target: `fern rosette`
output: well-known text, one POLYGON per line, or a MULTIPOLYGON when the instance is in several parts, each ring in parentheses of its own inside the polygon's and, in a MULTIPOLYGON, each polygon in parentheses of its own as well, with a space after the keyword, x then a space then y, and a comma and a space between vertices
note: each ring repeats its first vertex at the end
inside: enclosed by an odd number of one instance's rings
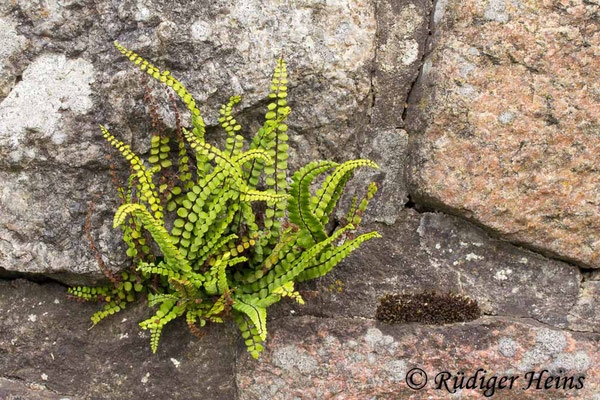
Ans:
POLYGON ((146 294, 149 308, 157 308, 151 317, 139 324, 142 328, 150 331, 152 352, 156 352, 163 327, 173 319, 184 316, 191 333, 201 337, 203 327, 210 322, 220 323, 230 316, 235 321, 250 353, 257 359, 267 337, 266 308, 286 297, 303 304, 295 283, 323 276, 364 242, 380 236, 376 231, 356 236, 348 234, 357 229, 369 201, 378 189, 373 183, 360 203, 355 199, 347 217, 348 223, 329 234, 326 228, 346 184, 358 167, 379 168, 373 161, 358 159, 339 164, 329 161, 312 162, 293 174, 288 182, 288 127, 286 122, 291 110, 287 101, 288 70, 284 60, 278 60, 272 78, 265 121, 248 145, 243 141, 242 127, 233 114, 234 107, 241 101, 241 96, 233 96, 220 109, 219 123, 227 135, 223 151, 204 140, 205 126, 192 94, 167 71, 161 71, 135 53, 115 43, 117 49, 149 76, 170 88, 187 106, 193 127, 182 128, 176 108, 177 129, 174 138, 159 134, 152 135, 149 160, 145 162, 101 125, 103 136, 129 163, 132 171, 127 188, 120 190, 123 203, 114 216, 114 228, 122 228, 132 262, 131 270, 101 287, 74 287, 69 289, 70 295, 82 300, 106 302, 105 307, 91 318, 94 325, 107 316, 119 311, 140 292, 146 294), (319 189, 313 192, 314 181, 322 174, 327 174, 319 189))

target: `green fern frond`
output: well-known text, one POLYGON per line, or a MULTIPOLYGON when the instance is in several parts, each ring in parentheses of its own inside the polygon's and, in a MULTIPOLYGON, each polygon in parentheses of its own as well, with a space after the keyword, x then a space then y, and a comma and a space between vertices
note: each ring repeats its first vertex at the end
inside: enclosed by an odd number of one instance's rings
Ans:
POLYGON ((179 298, 174 294, 164 294, 158 293, 160 294, 149 294, 148 297, 148 305, 149 307, 153 307, 167 301, 175 303, 176 302, 177 302, 179 298))
POLYGON ((318 261, 313 263, 305 268, 296 278, 299 282, 317 278, 326 274, 335 266, 355 250, 363 243, 374 238, 379 238, 382 236, 377 232, 371 232, 362 235, 342 245, 329 250, 324 251, 321 255, 318 261))
POLYGON ((176 305, 173 301, 166 300, 161 304, 160 308, 155 315, 139 324, 142 329, 151 331, 151 344, 152 352, 156 353, 161 333, 164 326, 172 320, 183 314, 184 308, 176 305))
POLYGON ((233 301, 231 298, 231 291, 226 290, 215 302, 208 312, 205 314, 205 318, 207 318, 214 322, 223 322, 222 318, 216 316, 221 314, 230 309, 231 305, 233 301))
POLYGON ((160 248, 168 265, 182 271, 191 271, 191 267, 185 258, 180 253, 174 244, 173 240, 164 227, 154 219, 150 213, 146 210, 144 206, 137 204, 125 204, 120 207, 115 215, 113 225, 115 228, 122 224, 125 218, 128 214, 132 214, 140 220, 145 229, 149 231, 153 238, 160 248))
POLYGON ((294 174, 292 183, 290 187, 290 196, 287 206, 290 221, 294 223, 307 231, 315 242, 319 242, 325 239, 327 235, 325 234, 323 225, 320 221, 313 213, 310 206, 311 201, 311 197, 309 189, 311 183, 316 176, 336 166, 336 163, 328 161, 320 161, 318 162, 312 162, 294 174))
POLYGON ((103 319, 110 315, 112 315, 120 311, 126 307, 124 302, 118 304, 113 301, 104 306, 103 310, 97 311, 91 318, 93 325, 94 326, 100 322, 103 319))
POLYGON ((226 153, 232 156, 240 152, 241 148, 243 145, 243 137, 236 133, 241 130, 241 125, 235 120, 231 114, 233 106, 241 101, 241 96, 233 96, 228 100, 230 100, 226 105, 222 105, 219 113, 223 116, 219 117, 219 121, 226 132, 228 136, 226 140, 226 153))
POLYGON ((227 155, 220 150, 213 146, 200 140, 184 128, 183 130, 184 136, 189 143, 192 149, 203 156, 207 157, 208 160, 214 160, 217 165, 230 176, 236 180, 241 187, 245 187, 245 184, 242 179, 241 167, 236 163, 227 155))
MULTIPOLYGON (((252 189, 256 188, 261 174, 267 164, 267 172, 274 174, 277 163, 280 168, 287 168, 287 161, 277 160, 277 156, 272 149, 274 147, 276 135, 276 130, 278 126, 284 126, 280 123, 286 119, 290 111, 289 107, 279 111, 275 120, 267 120, 262 128, 260 128, 250 147, 250 151, 266 149, 271 149, 266 154, 275 154, 275 158, 272 162, 261 157, 255 158, 250 162, 245 163, 246 172, 244 174, 248 187, 252 189)), ((274 215, 281 216, 280 212, 275 213, 275 209, 269 208, 272 210, 266 212, 264 224, 269 230, 269 239, 267 239, 265 244, 272 243, 273 232, 280 224, 274 224, 274 215)), ((250 224, 255 220, 246 218, 252 215, 248 214, 245 216, 237 215, 235 219, 238 224, 244 220, 245 223, 250 224)), ((276 209, 285 209, 285 203, 282 201, 275 204, 276 209)), ((283 171, 277 174, 283 180, 283 171)), ((243 211, 247 211, 248 207, 239 207, 243 211)), ((280 186, 282 189, 287 185, 282 182, 280 186)), ((272 184, 271 177, 266 179, 272 184)), ((256 249, 263 249, 262 245, 256 249)), ((261 260, 257 259, 258 263, 261 260)))
POLYGON ((317 192, 317 197, 313 198, 311 210, 312 209, 316 217, 320 220, 321 224, 326 224, 331 213, 341 195, 343 189, 347 181, 351 176, 354 170, 360 167, 366 167, 379 168, 377 164, 369 160, 363 159, 358 159, 345 162, 337 167, 335 171, 327 177, 321 188, 317 192))
POLYGON ((162 168, 166 168, 172 165, 172 162, 168 158, 170 150, 169 141, 170 139, 167 137, 162 137, 157 134, 152 136, 151 141, 150 156, 148 159, 149 163, 154 164, 155 171, 158 172, 162 168))
POLYGON ((255 282, 256 280, 261 278, 275 265, 279 262, 279 256, 284 248, 289 245, 294 240, 295 236, 292 233, 294 228, 288 228, 282 234, 279 241, 270 254, 261 265, 260 269, 256 270, 252 269, 244 274, 238 271, 236 278, 242 284, 255 282))
POLYGON ((181 274, 172 268, 168 268, 166 264, 161 262, 158 266, 151 263, 140 263, 136 268, 136 270, 149 274, 153 274, 163 276, 170 278, 177 278, 181 277, 181 274))
POLYGON ((261 337, 258 333, 257 329, 247 315, 241 312, 236 312, 238 313, 234 313, 234 319, 240 331, 243 338, 248 351, 253 357, 253 358, 257 359, 264 348, 261 342, 263 341, 261 337))
POLYGON ((169 278, 169 285, 174 288, 178 295, 178 300, 185 302, 195 300, 198 296, 200 285, 197 285, 197 280, 191 275, 191 279, 183 278, 169 278))
POLYGON ((301 296, 298 292, 294 290, 294 281, 289 281, 283 285, 271 291, 271 293, 265 298, 258 301, 257 304, 266 308, 267 307, 279 301, 284 297, 288 297, 294 300, 299 304, 303 305, 304 301, 301 296))
POLYGON ((272 160, 267 151, 262 149, 251 149, 236 156, 232 158, 234 162, 239 163, 237 164, 243 165, 251 160, 260 159, 265 162, 270 162, 272 160))
POLYGON ((264 201, 268 203, 274 203, 282 201, 288 198, 288 195, 284 193, 277 193, 266 191, 259 191, 250 189, 245 192, 242 192, 240 196, 240 200, 245 202, 264 201))
POLYGON ((346 216, 347 221, 353 224, 358 227, 362 221, 362 217, 370 201, 374 196, 379 188, 375 182, 372 182, 369 186, 365 195, 357 207, 356 204, 356 196, 353 200, 352 206, 350 210, 346 216))
POLYGON ((311 264, 312 260, 339 238, 345 231, 354 229, 353 225, 349 224, 338 230, 331 236, 307 249, 297 258, 293 257, 286 263, 284 268, 277 268, 277 266, 264 276, 258 280, 250 284, 239 286, 242 293, 257 295, 260 299, 264 299, 275 289, 294 279, 297 276, 307 267, 311 264))
POLYGON ((205 244, 199 246, 196 264, 200 265, 206 261, 214 250, 219 248, 230 239, 228 238, 235 236, 234 234, 228 236, 223 239, 223 235, 233 219, 236 210, 235 208, 231 208, 224 219, 220 220, 216 228, 210 231, 206 237, 205 244))
POLYGON ((130 149, 130 146, 125 144, 114 137, 104 126, 100 125, 101 130, 104 137, 107 140, 109 144, 116 148, 131 165, 132 168, 141 187, 141 200, 148 203, 154 215, 158 220, 162 220, 163 215, 160 201, 157 194, 154 190, 154 185, 152 182, 151 174, 147 171, 139 157, 130 149))
POLYGON ((247 301, 245 302, 236 298, 236 302, 231 306, 237 311, 246 315, 250 320, 254 326, 257 330, 257 334, 262 341, 266 340, 267 331, 266 324, 266 308, 258 306, 254 303, 247 301))
POLYGON ((197 102, 185 87, 171 75, 169 71, 161 71, 157 68, 132 51, 124 47, 115 41, 114 44, 116 48, 143 71, 158 81, 172 88, 175 92, 184 102, 187 106, 192 116, 192 121, 194 125, 194 134, 203 141, 205 132, 205 124, 196 105, 197 102))
MULTIPOLYGON (((285 62, 281 59, 277 63, 271 83, 271 92, 269 96, 272 102, 267 106, 268 110, 265 116, 266 120, 271 123, 273 133, 273 140, 269 141, 267 147, 269 154, 272 158, 273 162, 266 165, 264 169, 265 175, 265 182, 267 187, 271 187, 276 194, 284 194, 287 190, 287 171, 288 167, 287 160, 289 156, 288 151, 289 149, 287 132, 288 128, 284 121, 290 113, 290 109, 287 105, 287 70, 285 62)), ((281 230, 281 219, 283 218, 286 205, 284 201, 280 201, 272 204, 267 208, 265 223, 265 227, 271 230, 270 243, 276 243, 281 230)))
POLYGON ((110 291, 111 287, 107 285, 107 286, 92 287, 86 286, 80 286, 70 287, 68 290, 69 295, 81 300, 88 301, 97 301, 109 296, 110 291))

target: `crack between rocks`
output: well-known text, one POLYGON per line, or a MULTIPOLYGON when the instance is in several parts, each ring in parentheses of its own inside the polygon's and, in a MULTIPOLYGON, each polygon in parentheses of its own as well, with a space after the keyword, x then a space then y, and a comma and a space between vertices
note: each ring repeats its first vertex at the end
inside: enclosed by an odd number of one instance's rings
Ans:
POLYGON ((567 327, 561 327, 550 324, 533 317, 499 314, 482 313, 481 317, 470 321, 457 322, 441 325, 424 324, 416 322, 404 324, 387 324, 375 318, 360 316, 330 316, 308 313, 300 315, 286 315, 277 317, 270 319, 270 322, 282 320, 288 318, 294 318, 304 316, 321 320, 349 320, 354 321, 358 320, 375 322, 392 326, 396 326, 411 325, 421 327, 440 328, 456 326, 460 324, 474 324, 484 322, 487 320, 506 320, 526 323, 529 325, 537 325, 545 327, 549 329, 563 331, 578 335, 589 336, 599 336, 600 332, 578 330, 567 327))
MULTIPOLYGON (((240 356, 239 341, 243 339, 240 334, 235 335, 235 339, 233 344, 234 348, 233 373, 234 387, 234 399, 237 400, 241 399, 239 383, 238 378, 238 365, 240 360, 240 356)), ((232 329, 236 329, 233 326, 232 329)))
POLYGON ((28 281, 33 282, 40 285, 58 285, 66 288, 70 286, 50 276, 43 273, 32 273, 17 271, 8 270, 0 266, 0 281, 13 281, 21 279, 28 281))
POLYGON ((578 263, 580 262, 549 252, 530 244, 521 242, 514 240, 507 239, 503 233, 498 231, 491 227, 482 223, 474 218, 466 216, 457 211, 453 208, 439 201, 421 202, 418 201, 419 196, 415 194, 415 190, 409 187, 407 195, 409 199, 404 207, 414 209, 418 214, 431 213, 438 213, 458 218, 484 230, 487 235, 492 239, 504 242, 513 246, 521 250, 525 250, 549 260, 566 264, 573 267, 577 268, 581 276, 585 272, 593 271, 597 269, 578 263))
MULTIPOLYGON (((413 209, 419 213, 435 212, 456 217, 473 224, 482 229, 493 239, 499 240, 512 245, 519 249, 529 251, 548 260, 561 262, 577 268, 582 278, 580 281, 580 291, 581 285, 585 279, 584 272, 593 271, 594 269, 575 260, 555 254, 530 244, 508 239, 503 234, 473 218, 463 215, 458 211, 438 200, 419 202, 414 199, 419 197, 409 183, 407 190, 407 195, 408 199, 404 207, 413 209)), ((417 85, 418 82, 421 77, 425 60, 433 51, 433 47, 432 43, 435 32, 435 25, 433 19, 438 0, 433 0, 429 19, 428 34, 425 44, 425 48, 421 57, 419 70, 415 78, 411 83, 406 99, 406 104, 408 102, 417 85)), ((402 114, 402 122, 405 123, 409 107, 408 103, 402 114)))
POLYGON ((419 67, 417 73, 415 77, 412 81, 410 85, 409 89, 407 93, 405 102, 406 106, 404 108, 401 119, 404 126, 406 120, 409 107, 408 102, 412 94, 416 87, 420 77, 421 77, 426 58, 432 53, 432 47, 433 36, 435 32, 435 28, 433 18, 438 0, 433 0, 431 10, 428 16, 429 20, 428 25, 428 33, 425 42, 423 52, 419 61, 419 67))
POLYGON ((369 125, 373 125, 374 121, 373 120, 374 116, 376 96, 375 83, 375 77, 377 62, 377 55, 379 47, 379 22, 377 21, 378 9, 378 3, 377 0, 374 4, 374 13, 376 21, 374 38, 373 55, 371 67, 369 73, 369 81, 370 83, 368 96, 369 100, 369 103, 367 111, 367 115, 369 119, 369 125))
MULTIPOLYGON (((600 334, 600 332, 593 332, 580 330, 576 330, 568 327, 562 327, 556 326, 540 320, 534 317, 530 317, 506 315, 494 315, 496 314, 483 313, 482 316, 493 319, 502 318, 519 321, 521 320, 528 321, 532 321, 536 324, 541 325, 549 329, 569 332, 573 334, 584 335, 596 335, 600 334)), ((477 321, 475 320, 470 322, 477 321)))

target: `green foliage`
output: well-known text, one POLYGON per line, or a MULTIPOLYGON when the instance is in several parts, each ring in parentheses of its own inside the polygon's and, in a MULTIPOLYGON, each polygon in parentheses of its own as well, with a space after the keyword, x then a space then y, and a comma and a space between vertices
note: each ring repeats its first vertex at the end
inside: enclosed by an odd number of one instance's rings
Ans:
MULTIPOLYGON (((148 161, 144 162, 126 145, 114 137, 104 126, 100 127, 105 138, 130 164, 132 172, 126 189, 119 191, 123 203, 115 213, 113 226, 121 228, 132 262, 130 270, 117 277, 106 271, 112 283, 97 287, 73 287, 68 290, 73 297, 83 300, 105 302, 104 307, 91 318, 94 325, 107 316, 119 311, 140 292, 146 295, 149 307, 157 308, 153 315, 139 325, 150 332, 152 352, 156 352, 163 326, 183 314, 192 333, 201 337, 201 329, 209 322, 222 322, 227 317, 233 317, 251 354, 257 358, 267 337, 266 308, 287 296, 303 305, 303 300, 293 283, 323 276, 365 241, 380 236, 376 231, 355 237, 351 232, 355 231, 367 206, 377 189, 375 184, 370 185, 366 195, 358 205, 356 198, 347 216, 348 223, 329 234, 327 226, 345 185, 358 167, 379 168, 370 160, 354 160, 339 164, 329 161, 312 162, 295 173, 288 185, 288 127, 285 122, 291 110, 287 103, 287 68, 284 60, 278 60, 272 78, 265 122, 246 146, 241 125, 233 116, 234 106, 241 101, 241 96, 233 96, 220 109, 219 123, 227 135, 224 151, 204 141, 205 126, 193 95, 167 71, 162 72, 133 52, 116 43, 116 48, 148 75, 169 87, 183 100, 189 110, 193 127, 189 130, 181 126, 176 107, 177 132, 174 138, 161 133, 153 133, 148 161), (321 187, 313 193, 314 180, 327 172, 321 187), (190 151, 196 160, 195 167, 190 162, 190 151)), ((154 105, 151 109, 153 120, 159 118, 154 105)))

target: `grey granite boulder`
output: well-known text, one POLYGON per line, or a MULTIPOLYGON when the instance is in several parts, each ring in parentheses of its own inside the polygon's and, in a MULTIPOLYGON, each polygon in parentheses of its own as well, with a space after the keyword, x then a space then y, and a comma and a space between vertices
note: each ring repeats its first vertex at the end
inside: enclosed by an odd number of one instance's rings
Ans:
MULTIPOLYGON (((229 3, 198 0, 185 2, 171 1, 122 2, 102 1, 31 2, 18 0, 0 6, 0 158, 0 268, 11 271, 44 274, 69 282, 95 279, 101 276, 82 233, 88 203, 96 201, 98 213, 92 225, 100 250, 110 268, 122 268, 124 260, 118 247, 119 233, 110 229, 111 211, 115 210, 115 197, 108 173, 107 151, 96 126, 102 123, 141 154, 148 150, 149 118, 142 102, 144 74, 132 67, 111 44, 115 39, 177 76, 199 100, 211 140, 217 138, 217 107, 233 94, 244 97, 237 113, 245 126, 244 135, 250 137, 262 121, 271 71, 276 58, 284 54, 290 69, 290 100, 294 111, 289 121, 292 169, 314 159, 332 158, 339 161, 362 156, 376 156, 378 143, 403 153, 407 140, 406 133, 392 131, 402 125, 402 112, 394 109, 405 102, 412 82, 417 75, 427 35, 429 3, 424 1, 376 2, 369 0, 345 0, 338 2, 265 2, 256 0, 229 3), (372 146, 370 132, 377 132, 372 146)), ((406 195, 402 159, 389 151, 378 158, 385 170, 385 191, 391 199, 403 202, 406 195)), ((394 221, 393 210, 382 208, 380 220, 394 221)), ((121 179, 125 179, 126 165, 121 161, 116 163, 121 179)), ((163 89, 152 83, 157 97, 164 95, 163 89)), ((166 116, 170 113, 162 107, 159 111, 166 116)), ((174 124, 171 116, 165 123, 174 124)))

